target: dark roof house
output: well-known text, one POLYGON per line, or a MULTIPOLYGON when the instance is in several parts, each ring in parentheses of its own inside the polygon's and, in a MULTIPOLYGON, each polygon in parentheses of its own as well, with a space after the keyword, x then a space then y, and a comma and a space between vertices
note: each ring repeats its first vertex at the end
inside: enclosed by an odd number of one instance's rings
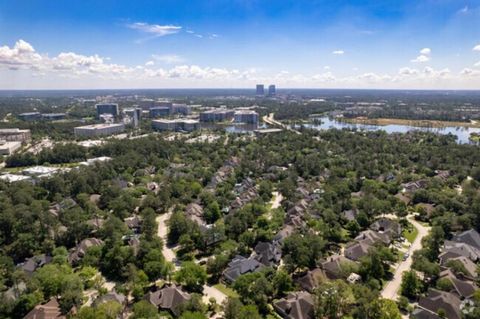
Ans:
POLYGON ((313 270, 309 270, 306 274, 302 276, 297 278, 295 281, 300 287, 307 291, 311 293, 323 282, 327 281, 327 276, 324 270, 319 268, 317 268, 313 270))
POLYGON ((21 269, 27 273, 27 275, 32 275, 35 271, 36 269, 40 268, 49 263, 52 261, 52 257, 44 254, 35 256, 29 258, 23 263, 19 265, 21 269))
POLYGON ((321 264, 321 269, 323 269, 328 278, 333 280, 342 278, 344 275, 345 267, 351 266, 355 264, 354 262, 347 258, 342 255, 332 255, 325 260, 321 264))
POLYGON ((470 229, 454 236, 452 240, 453 241, 464 243, 472 246, 480 250, 480 235, 476 230, 472 229, 470 229))
POLYGON ((314 319, 314 302, 313 298, 311 294, 307 292, 294 292, 296 293, 291 293, 284 298, 278 301, 273 303, 273 307, 279 314, 282 318, 289 319, 314 319))
POLYGON ((228 264, 228 268, 222 273, 224 278, 227 282, 232 283, 240 276, 244 274, 249 273, 255 272, 263 268, 263 265, 254 258, 246 258, 242 256, 238 255, 228 264))
POLYGON ((78 262, 82 259, 86 252, 90 247, 99 246, 103 245, 103 241, 99 239, 95 238, 89 238, 82 240, 70 253, 68 257, 68 261, 73 264, 74 264, 78 262))
POLYGON ((465 280, 463 278, 459 278, 449 269, 448 269, 441 272, 439 277, 443 279, 448 279, 452 283, 453 289, 449 292, 456 294, 459 298, 463 299, 472 297, 474 293, 478 288, 473 281, 465 280))
POLYGON ((367 255, 368 255, 369 251, 373 246, 368 243, 364 241, 359 241, 361 242, 354 242, 349 244, 345 249, 344 253, 345 257, 346 257, 354 261, 358 261, 363 257, 367 255))
MULTIPOLYGON (((419 299, 418 307, 431 312, 437 314, 441 308, 446 314, 446 318, 451 319, 461 319, 461 315, 460 310, 461 301, 458 297, 451 293, 441 291, 433 289, 431 289, 427 297, 423 297, 419 299)), ((419 318, 424 318, 423 316, 419 318)))
POLYGON ((255 250, 256 255, 255 259, 261 263, 266 266, 276 266, 280 263, 282 255, 281 249, 279 245, 274 243, 264 242, 260 242, 256 245, 255 250))
POLYGON ((392 239, 401 236, 402 232, 402 228, 400 224, 396 221, 388 218, 379 218, 372 224, 371 224, 370 228, 375 231, 385 233, 383 234, 388 234, 392 239))
POLYGON ((170 312, 175 316, 179 316, 179 306, 187 301, 191 298, 189 294, 183 291, 179 287, 173 286, 169 286, 154 292, 150 292, 143 298, 155 306, 162 310, 166 310, 170 312))

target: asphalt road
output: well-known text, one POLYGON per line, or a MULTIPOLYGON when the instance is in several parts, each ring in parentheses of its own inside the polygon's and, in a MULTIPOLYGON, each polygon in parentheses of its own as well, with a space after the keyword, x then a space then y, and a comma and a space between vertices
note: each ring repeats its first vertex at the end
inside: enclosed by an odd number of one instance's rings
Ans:
POLYGON ((401 284, 402 278, 402 274, 406 271, 410 270, 413 262, 412 258, 413 252, 422 248, 421 240, 429 233, 430 228, 426 227, 415 221, 411 215, 407 217, 409 222, 413 224, 414 227, 418 229, 418 234, 416 238, 408 251, 410 255, 406 260, 399 263, 395 271, 393 279, 387 284, 381 293, 381 296, 386 299, 397 300, 398 295, 401 284))

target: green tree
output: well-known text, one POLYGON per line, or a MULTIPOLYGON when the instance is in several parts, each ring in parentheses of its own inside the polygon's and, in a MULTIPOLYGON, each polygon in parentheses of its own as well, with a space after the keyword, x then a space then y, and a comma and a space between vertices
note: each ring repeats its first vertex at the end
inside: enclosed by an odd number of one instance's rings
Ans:
POLYGON ((416 298, 418 294, 420 287, 420 282, 417 276, 415 271, 411 270, 403 273, 402 277, 401 290, 401 294, 406 297, 412 299, 416 298))
POLYGON ((185 286, 186 289, 190 291, 194 291, 198 292, 202 291, 202 287, 205 283, 207 278, 207 273, 203 267, 193 262, 184 262, 179 270, 175 273, 174 278, 177 282, 185 286))
POLYGON ((160 317, 157 308, 148 302, 144 300, 141 300, 133 305, 133 315, 129 318, 136 319, 155 319, 160 317))
POLYGON ((369 308, 368 318, 373 319, 401 319, 402 317, 397 305, 394 301, 385 299, 379 299, 375 300, 369 308))
POLYGON ((347 315, 350 307, 354 304, 355 300, 354 295, 349 285, 339 279, 335 281, 328 282, 319 286, 316 292, 316 299, 315 306, 317 317, 321 318, 336 319, 340 319, 347 315))

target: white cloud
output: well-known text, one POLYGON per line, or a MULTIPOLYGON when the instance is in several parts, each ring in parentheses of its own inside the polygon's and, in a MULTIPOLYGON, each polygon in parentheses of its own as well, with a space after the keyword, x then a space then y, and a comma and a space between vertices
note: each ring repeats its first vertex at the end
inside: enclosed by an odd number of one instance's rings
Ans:
POLYGON ((480 71, 471 69, 472 68, 464 68, 460 73, 461 76, 468 77, 475 77, 480 76, 480 71))
POLYGON ((480 44, 476 45, 473 49, 473 51, 479 51, 480 53, 480 44))
POLYGON ((159 59, 153 58, 142 65, 129 66, 110 62, 109 58, 96 54, 84 55, 73 52, 62 52, 52 57, 36 51, 32 45, 25 41, 19 40, 12 47, 0 46, 0 88, 5 89, 40 88, 62 89, 75 88, 140 88, 154 85, 160 87, 250 87, 257 83, 274 83, 286 87, 365 88, 408 88, 427 89, 431 88, 444 89, 469 89, 478 87, 478 80, 480 76, 480 69, 466 68, 454 74, 447 68, 437 70, 429 66, 418 68, 405 67, 392 74, 380 74, 366 71, 358 75, 354 73, 342 77, 336 76, 325 67, 324 73, 314 74, 306 74, 291 73, 285 70, 278 73, 269 73, 265 70, 258 70, 253 68, 240 70, 221 67, 214 67, 182 64, 163 68, 154 67, 161 60, 178 64, 185 60, 175 55, 158 55, 159 59))
POLYGON ((430 57, 429 57, 425 55, 420 55, 418 56, 414 59, 411 60, 411 62, 416 63, 424 63, 430 61, 430 57))
POLYGON ((185 59, 182 57, 177 55, 171 54, 167 54, 165 55, 152 55, 152 58, 158 61, 169 64, 176 64, 185 62, 185 59))
POLYGON ((420 50, 420 54, 425 55, 430 55, 431 53, 431 49, 429 48, 422 48, 424 49, 420 50))
POLYGON ((132 24, 128 24, 127 27, 136 30, 146 33, 151 34, 156 37, 160 37, 168 35, 175 34, 181 31, 182 27, 180 26, 170 25, 166 25, 150 24, 142 22, 137 22, 132 24))
POLYGON ((38 66, 44 58, 40 54, 36 53, 33 47, 26 41, 19 39, 12 48, 5 46, 0 46, 0 65, 6 66, 11 69, 26 68, 38 66))
POLYGON ((323 69, 326 70, 330 70, 330 66, 324 66, 323 69))
POLYGON ((480 67, 480 61, 479 61, 473 65, 476 67, 480 67))
POLYGON ((337 55, 344 55, 345 53, 345 51, 343 50, 336 50, 332 52, 332 54, 337 55))
POLYGON ((424 48, 419 51, 420 55, 416 57, 417 58, 411 60, 411 62, 416 63, 424 63, 430 61, 431 49, 429 48, 424 48))

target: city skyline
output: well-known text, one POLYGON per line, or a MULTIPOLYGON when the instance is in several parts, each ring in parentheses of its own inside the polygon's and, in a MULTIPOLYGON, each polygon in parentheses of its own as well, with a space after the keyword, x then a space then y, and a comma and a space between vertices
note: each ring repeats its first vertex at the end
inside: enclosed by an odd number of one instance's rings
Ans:
POLYGON ((191 1, 187 2, 169 1, 114 1, 67 3, 34 0, 30 1, 6 1, 0 4, 0 89, 185 88, 254 88, 257 83, 273 84, 285 88, 363 88, 396 89, 478 89, 480 82, 480 1, 427 0, 417 1, 344 1, 334 4, 328 1, 191 1))

